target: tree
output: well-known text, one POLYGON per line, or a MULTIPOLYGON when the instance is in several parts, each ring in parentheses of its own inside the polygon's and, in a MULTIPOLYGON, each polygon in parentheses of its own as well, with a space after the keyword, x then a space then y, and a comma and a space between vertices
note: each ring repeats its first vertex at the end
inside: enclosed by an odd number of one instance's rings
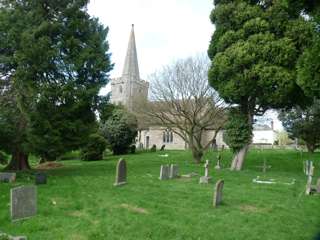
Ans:
POLYGON ((139 108, 138 115, 147 121, 146 125, 164 126, 181 137, 188 145, 191 150, 195 162, 200 163, 201 159, 205 152, 211 145, 225 122, 224 109, 225 107, 218 95, 208 84, 208 74, 209 62, 206 56, 197 56, 195 57, 179 60, 170 65, 163 67, 163 69, 154 73, 151 77, 151 84, 150 88, 151 94, 151 103, 147 100, 142 102, 139 108), (215 130, 215 131, 210 141, 204 143, 204 134, 209 130, 215 130))
POLYGON ((237 138, 231 137, 232 145, 237 146, 233 150, 235 154, 231 166, 231 170, 241 170, 252 136, 253 115, 263 115, 266 110, 272 108, 276 109, 293 105, 297 103, 304 104, 306 99, 302 91, 296 82, 296 64, 299 57, 307 45, 311 42, 313 29, 311 24, 307 22, 297 13, 293 14, 284 1, 255 1, 241 0, 236 1, 226 0, 215 0, 215 6, 210 17, 216 29, 212 37, 208 52, 212 64, 209 73, 209 80, 211 85, 227 103, 233 104, 236 110, 231 112, 230 118, 234 125, 229 127, 234 129, 244 128, 248 130, 242 131, 244 135, 237 138), (235 112, 241 121, 232 120, 235 112), (245 126, 243 119, 247 120, 245 126))
POLYGON ((8 168, 19 170, 29 168, 28 161, 28 153, 33 152, 45 159, 51 160, 63 152, 78 148, 84 145, 89 134, 97 130, 95 111, 97 107, 99 89, 108 82, 108 73, 111 69, 110 56, 107 52, 109 47, 105 39, 109 28, 104 28, 95 18, 91 18, 86 10, 87 0, 77 0, 73 1, 65 0, 58 1, 32 0, 15 1, 11 0, 2 0, 0 8, 0 78, 6 87, 2 88, 0 101, 4 101, 9 96, 11 103, 1 107, 6 108, 0 114, 1 118, 6 120, 8 128, 13 131, 7 133, 8 139, 7 145, 11 145, 10 149, 4 144, 0 145, 1 149, 5 148, 13 155, 8 168), (11 112, 10 107, 16 112, 11 112))
POLYGON ((291 138, 297 138, 302 139, 305 143, 309 153, 313 153, 315 149, 320 146, 320 101, 316 99, 312 106, 305 109, 298 107, 293 108, 287 111, 284 110, 280 112, 279 117, 288 133, 291 138))
POLYGON ((112 113, 111 117, 109 117, 107 121, 101 123, 101 133, 106 139, 110 147, 115 155, 124 154, 128 152, 129 148, 134 142, 135 138, 137 135, 137 120, 134 115, 128 112, 124 109, 117 107, 112 113))
POLYGON ((82 149, 81 155, 82 159, 86 161, 101 160, 103 159, 103 152, 105 151, 107 143, 104 137, 99 134, 95 133, 90 135, 86 146, 82 149))

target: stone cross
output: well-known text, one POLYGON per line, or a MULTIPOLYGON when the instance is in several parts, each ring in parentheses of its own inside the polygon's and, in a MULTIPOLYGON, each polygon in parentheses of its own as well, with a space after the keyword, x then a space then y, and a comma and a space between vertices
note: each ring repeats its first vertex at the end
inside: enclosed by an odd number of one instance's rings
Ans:
POLYGON ((1 172, 0 175, 0 182, 6 182, 10 183, 15 181, 16 179, 16 173, 6 172, 1 172))
POLYGON ((204 166, 205 168, 205 176, 200 177, 199 183, 201 184, 202 183, 207 183, 205 184, 210 183, 208 182, 212 179, 211 178, 209 175, 209 160, 206 160, 206 162, 204 166))
POLYGON ((263 173, 266 173, 267 169, 270 169, 271 167, 271 165, 267 165, 267 161, 265 158, 263 161, 263 165, 262 166, 258 166, 256 167, 261 168, 263 173))
POLYGON ((222 201, 223 188, 224 184, 224 180, 218 180, 215 186, 213 197, 213 206, 216 207, 220 205, 222 201))
POLYGON ((161 165, 160 171, 160 175, 159 179, 161 180, 165 180, 169 179, 169 165, 161 165))
POLYGON ((35 186, 20 186, 22 187, 18 187, 11 189, 11 218, 13 221, 22 219, 34 216, 37 212, 37 190, 35 186))
POLYGON ((127 168, 125 159, 120 158, 117 164, 116 173, 116 177, 115 181, 114 186, 119 186, 123 185, 127 183, 127 168))
POLYGON ((215 169, 220 170, 221 168, 221 155, 222 154, 218 153, 217 158, 217 163, 215 167, 215 169))
POLYGON ((171 179, 179 177, 179 166, 175 164, 171 164, 170 167, 170 171, 169 178, 171 179))

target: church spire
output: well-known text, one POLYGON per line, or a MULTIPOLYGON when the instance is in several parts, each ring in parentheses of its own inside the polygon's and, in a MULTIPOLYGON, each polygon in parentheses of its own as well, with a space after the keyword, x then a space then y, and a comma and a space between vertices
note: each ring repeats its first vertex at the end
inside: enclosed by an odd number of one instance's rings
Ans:
POLYGON ((138 63, 136 46, 135 42, 134 25, 133 23, 132 26, 132 27, 128 45, 128 47, 125 60, 122 76, 128 76, 132 79, 136 79, 140 80, 139 70, 138 63))

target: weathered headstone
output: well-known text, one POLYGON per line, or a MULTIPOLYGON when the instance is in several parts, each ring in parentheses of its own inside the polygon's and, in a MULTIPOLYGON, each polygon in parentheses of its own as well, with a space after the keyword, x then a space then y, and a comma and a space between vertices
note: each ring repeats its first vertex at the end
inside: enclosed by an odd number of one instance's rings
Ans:
POLYGON ((162 145, 160 149, 160 151, 164 151, 165 149, 165 145, 162 145))
POLYGON ((305 160, 307 161, 304 161, 304 169, 303 169, 305 174, 308 176, 312 173, 313 174, 314 167, 313 165, 313 161, 309 160, 305 160))
POLYGON ((13 221, 22 219, 34 216, 37 212, 37 190, 35 186, 22 186, 15 188, 11 189, 11 218, 13 221))
POLYGON ((116 177, 115 181, 114 186, 118 186, 126 184, 127 180, 127 171, 126 162, 125 160, 121 158, 118 162, 117 164, 116 173, 116 177))
POLYGON ((205 169, 205 176, 200 177, 199 183, 202 184, 202 183, 206 183, 206 184, 210 182, 211 178, 209 175, 209 162, 210 161, 206 160, 206 164, 204 165, 205 169))
POLYGON ((35 176, 35 184, 39 185, 40 184, 46 184, 47 182, 47 175, 44 173, 36 173, 35 176))
POLYGON ((10 183, 15 181, 16 179, 16 173, 6 172, 1 172, 0 175, 0 182, 6 182, 10 183))
POLYGON ((169 165, 161 165, 160 171, 160 175, 159 179, 161 180, 165 180, 169 179, 169 165))
POLYGON ((224 184, 224 180, 218 180, 215 186, 213 197, 213 206, 216 207, 220 205, 222 201, 223 189, 224 184))
POLYGON ((170 167, 170 173, 169 178, 171 179, 180 177, 179 176, 179 166, 175 164, 171 164, 170 167))

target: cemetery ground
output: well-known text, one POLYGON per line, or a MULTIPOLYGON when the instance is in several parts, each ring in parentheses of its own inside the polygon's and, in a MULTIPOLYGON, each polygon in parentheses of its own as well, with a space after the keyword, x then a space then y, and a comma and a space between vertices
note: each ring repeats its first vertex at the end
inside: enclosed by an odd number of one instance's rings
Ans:
MULTIPOLYGON (((223 152, 222 170, 214 170, 217 152, 209 152, 205 159, 209 159, 211 164, 210 171, 212 183, 199 185, 199 177, 204 175, 204 164, 196 165, 191 161, 191 152, 184 151, 145 152, 122 156, 108 156, 103 161, 87 162, 76 160, 61 161, 63 167, 47 170, 48 180, 47 185, 38 185, 38 213, 34 217, 16 222, 10 221, 10 189, 17 186, 34 184, 34 177, 29 173, 19 173, 15 183, 0 183, 0 230, 11 235, 24 235, 33 240, 41 239, 52 240, 64 239, 68 240, 97 239, 185 239, 264 240, 301 240, 314 239, 320 232, 320 195, 305 196, 304 192, 307 178, 304 174, 302 161, 311 158, 306 152, 302 157, 298 152, 291 150, 266 150, 262 153, 251 149, 242 172, 232 172, 227 168, 230 166, 231 152, 227 151, 223 152), (160 164, 178 163, 181 175, 193 172, 200 174, 196 177, 159 181, 160 164), (121 157, 127 161, 127 184, 119 187, 114 187, 117 160, 121 157), (223 204, 217 208, 212 208, 212 202, 214 185, 218 179, 224 179, 223 204), (258 176, 262 179, 274 179, 278 184, 257 184, 252 181, 258 176), (262 166, 264 157, 272 167, 264 174, 258 166, 262 166), (286 185, 294 179, 296 180, 294 184, 286 185), (158 156, 168 153, 168 157, 158 156)), ((316 153, 313 157, 315 168, 314 182, 320 175, 320 153, 316 153)))

